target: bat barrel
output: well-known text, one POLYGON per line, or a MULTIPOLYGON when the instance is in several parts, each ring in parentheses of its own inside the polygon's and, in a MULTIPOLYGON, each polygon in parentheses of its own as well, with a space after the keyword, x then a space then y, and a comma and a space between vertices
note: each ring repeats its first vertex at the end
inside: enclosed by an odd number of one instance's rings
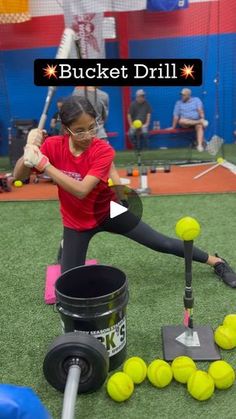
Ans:
POLYGON ((47 115, 48 110, 53 96, 56 90, 56 87, 51 87, 51 85, 48 89, 48 92, 44 107, 38 126, 39 129, 44 129, 46 123, 47 115))
MULTIPOLYGON (((70 28, 66 28, 63 33, 59 47, 57 51, 56 58, 56 59, 69 58, 73 43, 74 43, 75 37, 75 32, 70 28)), ((48 88, 48 92, 43 111, 39 121, 38 128, 43 129, 45 126, 48 110, 52 100, 52 98, 56 90, 56 86, 51 86, 48 88)))

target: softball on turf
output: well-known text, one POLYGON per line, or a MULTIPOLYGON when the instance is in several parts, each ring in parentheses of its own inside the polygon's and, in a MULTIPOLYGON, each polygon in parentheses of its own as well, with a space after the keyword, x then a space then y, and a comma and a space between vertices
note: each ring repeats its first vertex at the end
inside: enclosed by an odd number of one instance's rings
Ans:
POLYGON ((133 393, 134 389, 134 384, 132 380, 128 375, 123 372, 117 372, 110 377, 107 383, 107 391, 109 395, 114 401, 118 402, 122 402, 130 398, 133 393))
POLYGON ((220 164, 221 164, 225 161, 224 160, 222 157, 218 157, 217 159, 217 163, 220 164))
POLYGON ((147 366, 145 362, 142 358, 138 357, 131 357, 124 362, 123 369, 124 373, 125 373, 130 376, 130 377, 135 384, 139 384, 143 382, 145 379, 147 375, 147 366))
POLYGON ((195 239, 200 233, 200 226, 197 220, 191 217, 186 216, 180 219, 177 223, 175 228, 176 234, 179 238, 185 241, 190 241, 195 239))
POLYGON ((148 367, 147 374, 149 380, 154 386, 159 388, 163 388, 170 384, 172 380, 173 376, 172 370, 169 364, 165 361, 160 359, 155 359, 157 360, 152 361, 148 367))
POLYGON ((236 314, 229 314, 227 315, 226 315, 223 322, 223 326, 226 326, 236 331, 236 314))
POLYGON ((213 378, 215 385, 216 388, 221 389, 227 389, 232 386, 235 380, 235 372, 231 365, 223 360, 212 362, 208 370, 208 374, 213 378))
POLYGON ((201 370, 196 370, 196 371, 192 373, 188 380, 187 385, 188 392, 190 393, 192 397, 200 401, 203 401, 208 399, 213 395, 215 387, 213 378, 206 372, 201 370))
POLYGON ((190 357, 186 356, 180 356, 176 358, 172 362, 171 366, 173 374, 175 380, 181 383, 187 383, 188 379, 193 372, 197 369, 195 362, 190 357))
POLYGON ((17 187, 22 187, 23 186, 23 182, 20 180, 15 180, 14 182, 14 186, 17 187))
POLYGON ((227 326, 220 325, 215 331, 214 334, 215 341, 219 347, 220 347, 223 349, 232 349, 236 347, 236 333, 234 330, 227 326))
POLYGON ((141 120, 137 119, 138 120, 134 120, 132 124, 133 128, 138 129, 142 127, 142 125, 143 125, 141 120))

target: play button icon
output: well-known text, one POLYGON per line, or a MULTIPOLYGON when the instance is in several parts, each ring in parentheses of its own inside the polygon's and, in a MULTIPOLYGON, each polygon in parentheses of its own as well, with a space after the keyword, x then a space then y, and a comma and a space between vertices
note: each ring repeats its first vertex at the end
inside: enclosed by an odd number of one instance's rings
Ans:
POLYGON ((125 207, 121 205, 116 202, 112 201, 110 201, 110 218, 114 218, 128 211, 128 208, 125 207))
POLYGON ((94 215, 97 221, 97 225, 104 231, 109 231, 120 234, 124 234, 134 229, 139 223, 142 217, 143 208, 141 199, 135 190, 132 189, 125 185, 114 185, 105 189, 98 194, 94 206, 94 215))

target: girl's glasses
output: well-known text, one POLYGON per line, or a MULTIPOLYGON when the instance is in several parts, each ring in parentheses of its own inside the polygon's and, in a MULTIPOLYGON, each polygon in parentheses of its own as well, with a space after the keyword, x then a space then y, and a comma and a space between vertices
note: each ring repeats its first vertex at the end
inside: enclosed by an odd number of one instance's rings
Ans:
POLYGON ((99 128, 99 126, 96 122, 96 125, 92 128, 88 130, 85 131, 73 132, 70 128, 66 127, 66 128, 70 133, 72 135, 82 140, 88 135, 91 137, 95 136, 99 128))

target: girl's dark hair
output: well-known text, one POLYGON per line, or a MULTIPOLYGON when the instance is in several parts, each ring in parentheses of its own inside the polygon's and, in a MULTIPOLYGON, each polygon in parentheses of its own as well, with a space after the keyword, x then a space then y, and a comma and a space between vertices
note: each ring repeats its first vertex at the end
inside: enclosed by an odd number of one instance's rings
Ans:
POLYGON ((60 113, 61 122, 66 126, 70 126, 77 118, 81 116, 82 113, 85 113, 96 119, 97 117, 96 111, 90 102, 86 97, 78 96, 74 95, 67 98, 64 102, 61 108, 60 113))

